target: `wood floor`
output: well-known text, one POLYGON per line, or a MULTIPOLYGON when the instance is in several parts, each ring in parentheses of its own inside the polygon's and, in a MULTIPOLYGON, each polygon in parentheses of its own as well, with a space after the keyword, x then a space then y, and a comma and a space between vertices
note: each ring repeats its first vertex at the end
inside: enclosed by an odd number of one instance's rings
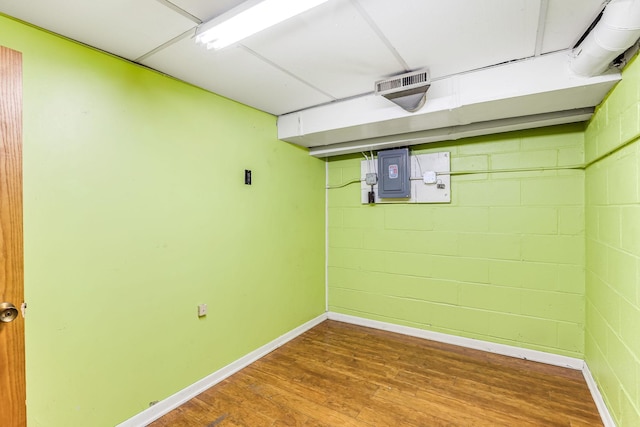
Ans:
POLYGON ((242 426, 500 426, 602 426, 597 410, 580 371, 550 366, 332 321, 326 321, 205 392, 153 423, 152 427, 171 426, 227 427, 242 426))

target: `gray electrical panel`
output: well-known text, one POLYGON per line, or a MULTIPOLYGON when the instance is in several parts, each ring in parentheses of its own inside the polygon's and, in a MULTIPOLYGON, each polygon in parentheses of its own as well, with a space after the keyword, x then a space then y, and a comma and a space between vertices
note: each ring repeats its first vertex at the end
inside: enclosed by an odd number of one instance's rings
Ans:
POLYGON ((378 157, 378 174, 379 178, 378 187, 378 198, 407 198, 411 197, 410 175, 410 160, 408 147, 401 149, 396 149, 380 151, 377 153, 378 157))

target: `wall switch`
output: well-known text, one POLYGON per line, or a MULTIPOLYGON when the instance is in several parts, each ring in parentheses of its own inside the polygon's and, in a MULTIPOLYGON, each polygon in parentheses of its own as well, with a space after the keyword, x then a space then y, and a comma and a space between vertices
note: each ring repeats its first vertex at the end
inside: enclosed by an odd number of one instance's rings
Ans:
POLYGON ((244 183, 247 185, 251 185, 252 183, 251 170, 245 169, 244 172, 244 183))
POLYGON ((198 316, 201 317, 206 316, 207 312, 207 304, 199 304, 198 307, 198 316))

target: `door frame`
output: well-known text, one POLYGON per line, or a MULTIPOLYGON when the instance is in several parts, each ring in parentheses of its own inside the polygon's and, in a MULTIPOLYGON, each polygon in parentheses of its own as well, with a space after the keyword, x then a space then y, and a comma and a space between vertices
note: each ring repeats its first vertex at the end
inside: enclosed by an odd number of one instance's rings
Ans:
MULTIPOLYGON (((19 310, 24 301, 23 221, 22 141, 22 53, 0 46, 0 302, 9 302, 15 305, 19 310)), ((6 425, 17 426, 26 426, 26 393, 24 317, 19 313, 17 318, 9 323, 0 323, 0 422, 6 425)))

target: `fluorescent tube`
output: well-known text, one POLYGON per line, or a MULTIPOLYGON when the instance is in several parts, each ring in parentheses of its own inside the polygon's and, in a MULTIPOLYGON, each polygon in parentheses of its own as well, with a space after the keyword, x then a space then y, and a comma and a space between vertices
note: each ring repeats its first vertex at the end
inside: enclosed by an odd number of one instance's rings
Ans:
POLYGON ((238 9, 245 9, 237 13, 229 12, 234 16, 224 19, 226 14, 221 17, 203 25, 196 35, 196 42, 206 45, 208 49, 221 49, 283 21, 306 11, 327 1, 328 0, 264 0, 249 8, 242 5, 238 9))

